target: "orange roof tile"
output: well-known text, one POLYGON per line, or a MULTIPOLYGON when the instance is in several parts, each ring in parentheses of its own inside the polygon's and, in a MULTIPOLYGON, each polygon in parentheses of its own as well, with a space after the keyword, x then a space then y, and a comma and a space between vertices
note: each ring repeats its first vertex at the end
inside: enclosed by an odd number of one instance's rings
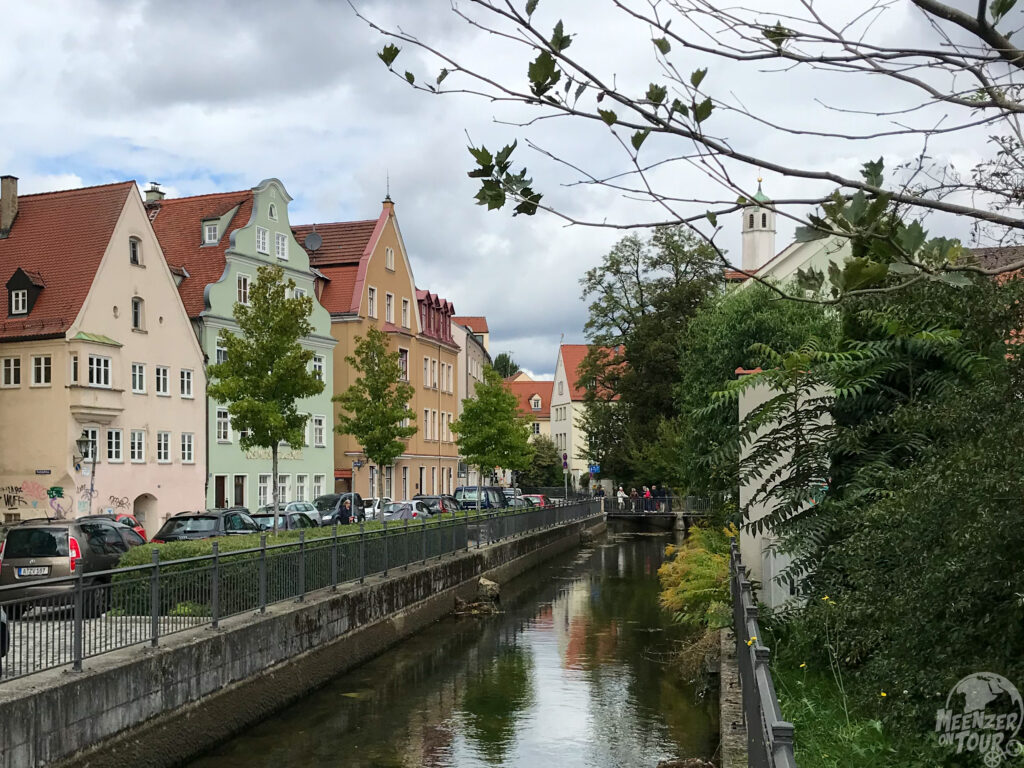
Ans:
POLYGON ((323 307, 333 314, 357 312, 359 307, 359 297, 354 290, 359 270, 358 263, 333 266, 324 266, 317 268, 328 278, 318 299, 323 307))
POLYGON ((505 387, 518 397, 520 411, 527 415, 537 418, 550 418, 550 405, 554 381, 513 381, 505 380, 505 387), (534 395, 539 395, 541 399, 541 410, 534 410, 530 402, 534 395))
POLYGON ((469 329, 474 333, 478 334, 489 333, 486 317, 480 316, 453 316, 452 321, 469 329))
POLYGON ((205 310, 204 292, 207 285, 217 282, 223 275, 226 263, 225 251, 230 247, 230 232, 248 223, 251 216, 253 201, 253 190, 217 193, 192 197, 167 199, 147 204, 152 224, 169 266, 184 268, 190 275, 179 284, 179 292, 188 315, 194 319, 205 310), (202 245, 202 220, 223 215, 236 206, 240 206, 217 245, 202 245))
POLYGON ((0 321, 0 339, 14 339, 44 336, 59 336, 66 332, 78 314, 94 280, 97 270, 129 195, 136 189, 134 180, 111 184, 54 192, 19 196, 17 214, 8 237, 0 240, 0 285, 5 284, 19 267, 36 283, 45 285, 28 316, 0 321))
POLYGON ((363 256, 370 242, 379 219, 293 226, 292 231, 297 241, 305 247, 306 237, 314 231, 322 237, 322 245, 316 250, 306 249, 313 265, 358 262, 363 256))
MULTIPOLYGON (((571 401, 583 401, 586 390, 580 382, 578 369, 591 347, 585 344, 562 344, 560 348, 563 364, 570 390, 571 401)), ((620 346, 615 349, 603 348, 612 357, 621 354, 624 347, 620 346)), ((618 400, 620 395, 614 394, 610 399, 618 400)))

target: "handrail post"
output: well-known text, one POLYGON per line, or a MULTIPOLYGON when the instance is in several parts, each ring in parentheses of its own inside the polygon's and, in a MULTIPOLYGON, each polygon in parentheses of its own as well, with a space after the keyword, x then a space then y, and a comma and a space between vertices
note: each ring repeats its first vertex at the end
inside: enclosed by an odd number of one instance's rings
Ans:
POLYGON ((408 571, 410 562, 409 526, 409 521, 406 517, 403 521, 403 535, 405 546, 405 559, 404 570, 408 571))
POLYGON ((84 565, 79 562, 75 582, 73 628, 73 671, 82 671, 83 645, 83 577, 84 565))
POLYGON ((268 581, 267 564, 267 537, 266 533, 261 533, 260 540, 259 579, 259 612, 262 614, 266 612, 267 602, 268 581))
POLYGON ((211 585, 211 620, 212 628, 218 628, 220 611, 219 598, 219 544, 215 540, 212 544, 211 585))
POLYGON ((159 635, 160 599, 160 554, 158 549, 154 547, 152 550, 152 567, 150 573, 150 599, 151 621, 151 645, 155 648, 158 644, 159 635))
POLYGON ((331 563, 332 584, 330 589, 334 592, 337 588, 338 580, 338 556, 337 541, 338 527, 336 521, 332 527, 331 563))
POLYGON ((306 590, 305 579, 306 554, 305 539, 305 529, 300 529, 299 552, 299 567, 298 571, 299 589, 298 602, 303 602, 306 590))
POLYGON ((360 521, 359 526, 359 546, 360 570, 359 583, 363 584, 365 580, 366 570, 365 534, 365 526, 363 521, 360 521))
POLYGON ((469 512, 467 508, 464 512, 464 521, 466 540, 466 547, 467 553, 470 549, 469 530, 469 512))
POLYGON ((387 578, 388 572, 388 547, 387 526, 387 522, 386 518, 382 518, 382 522, 383 532, 382 536, 383 546, 383 557, 384 561, 383 576, 387 578))
POLYGON ((422 558, 424 565, 427 560, 427 540, 426 519, 421 517, 422 545, 422 558))

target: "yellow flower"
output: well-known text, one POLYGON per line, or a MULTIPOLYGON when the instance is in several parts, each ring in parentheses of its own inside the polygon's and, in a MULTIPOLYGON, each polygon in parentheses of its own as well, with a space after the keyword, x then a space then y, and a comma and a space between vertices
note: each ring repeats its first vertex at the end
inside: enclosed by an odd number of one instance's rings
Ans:
POLYGON ((831 598, 827 595, 826 595, 821 599, 824 601, 829 601, 830 599, 831 598))
POLYGON ((807 667, 806 662, 800 664, 800 668, 803 669, 807 667))
POLYGON ((751 636, 749 640, 747 641, 747 645, 748 647, 752 645, 757 640, 756 636, 751 636))
POLYGON ((887 695, 885 691, 881 691, 880 695, 884 698, 884 697, 888 696, 887 695))

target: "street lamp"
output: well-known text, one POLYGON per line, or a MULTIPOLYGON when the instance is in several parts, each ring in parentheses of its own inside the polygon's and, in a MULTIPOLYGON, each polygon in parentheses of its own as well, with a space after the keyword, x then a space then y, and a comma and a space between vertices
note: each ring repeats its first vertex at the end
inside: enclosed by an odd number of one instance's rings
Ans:
POLYGON ((94 486, 96 463, 96 455, 98 447, 88 435, 86 430, 83 429, 81 436, 76 441, 76 446, 79 453, 84 460, 89 455, 91 455, 90 490, 89 491, 89 511, 92 512, 92 502, 94 494, 94 486))

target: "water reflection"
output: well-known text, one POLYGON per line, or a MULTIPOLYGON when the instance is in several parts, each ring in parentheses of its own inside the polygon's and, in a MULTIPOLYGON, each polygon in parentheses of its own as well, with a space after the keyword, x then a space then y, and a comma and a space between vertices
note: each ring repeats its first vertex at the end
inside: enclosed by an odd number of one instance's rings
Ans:
POLYGON ((502 588, 503 615, 445 620, 299 702, 192 764, 194 768, 341 765, 357 768, 475 768, 479 766, 591 768, 656 765, 659 759, 677 756, 709 756, 714 752, 716 728, 710 704, 696 704, 693 692, 666 672, 662 661, 679 635, 657 608, 657 571, 666 537, 631 535, 610 537, 606 543, 557 561, 502 588))

